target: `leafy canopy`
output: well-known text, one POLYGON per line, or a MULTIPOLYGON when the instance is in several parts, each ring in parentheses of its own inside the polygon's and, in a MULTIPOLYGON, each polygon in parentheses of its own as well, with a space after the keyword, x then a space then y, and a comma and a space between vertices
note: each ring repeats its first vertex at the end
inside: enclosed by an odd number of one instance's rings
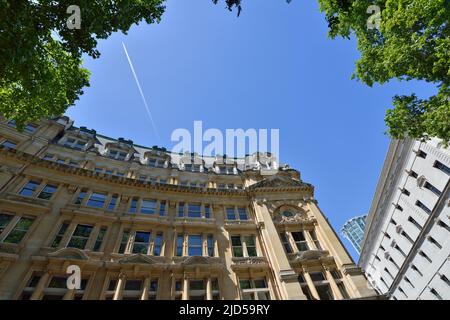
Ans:
POLYGON ((348 38, 352 33, 356 36, 361 57, 356 63, 355 77, 370 86, 376 83, 382 84, 392 79, 409 80, 413 79, 422 80, 436 85, 436 94, 426 99, 418 99, 414 93, 408 96, 395 96, 393 100, 393 109, 387 110, 385 121, 388 127, 388 132, 393 138, 435 136, 443 139, 447 144, 450 140, 450 0, 318 0, 321 9, 325 14, 329 24, 329 35, 333 38, 339 36, 348 38), (381 11, 380 29, 371 29, 366 26, 371 13, 367 13, 369 5, 378 5, 381 11))
POLYGON ((37 0, 0 0, 0 112, 8 119, 15 119, 19 129, 27 122, 61 114, 78 99, 83 92, 82 88, 89 85, 89 72, 82 67, 81 55, 86 54, 97 59, 100 54, 96 48, 98 39, 104 39, 110 36, 112 32, 121 31, 126 33, 133 24, 143 21, 150 23, 159 22, 164 11, 163 0, 123 0, 119 1, 107 0, 98 1, 86 0, 65 0, 59 1, 37 0), (73 12, 66 13, 70 5, 78 5, 81 12, 81 29, 68 29, 67 21, 73 12))

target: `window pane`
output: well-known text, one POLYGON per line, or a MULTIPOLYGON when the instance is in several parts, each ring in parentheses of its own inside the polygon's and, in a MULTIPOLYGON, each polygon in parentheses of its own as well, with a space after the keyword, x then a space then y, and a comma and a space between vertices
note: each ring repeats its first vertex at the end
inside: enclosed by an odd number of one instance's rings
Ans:
POLYGON ((34 220, 34 218, 30 218, 22 217, 18 222, 11 232, 9 234, 4 240, 5 243, 20 243, 23 238, 32 224, 34 220))
POLYGON ((32 196, 37 187, 41 184, 35 181, 29 181, 22 189, 19 194, 25 196, 32 196))
POLYGON ((246 208, 242 207, 240 207, 239 209, 238 207, 239 219, 242 220, 247 220, 248 218, 246 208))
POLYGON ((55 247, 59 246, 60 243, 69 225, 68 223, 63 223, 60 228, 56 236, 55 237, 54 241, 52 242, 51 247, 55 247))
POLYGON ((201 235, 189 235, 188 240, 188 255, 191 256, 202 256, 202 239, 201 235))
POLYGON ((192 290, 205 290, 205 285, 203 280, 191 280, 190 283, 189 289, 192 290))
POLYGON ((248 280, 240 280, 240 286, 242 290, 246 289, 250 289, 251 287, 250 281, 248 280))
POLYGON ((233 207, 227 207, 226 209, 227 219, 230 220, 235 220, 236 218, 235 214, 234 209, 233 207))
POLYGON ((153 253, 155 256, 159 256, 161 253, 162 243, 162 239, 163 235, 162 233, 158 233, 154 241, 154 246, 153 253))
POLYGON ((183 251, 184 235, 182 234, 178 234, 177 237, 177 241, 176 254, 177 256, 181 256, 183 255, 183 251))
POLYGON ((96 193, 92 193, 92 194, 87 203, 87 206, 95 207, 97 208, 101 208, 104 206, 106 199, 107 195, 106 194, 96 193))
POLYGON ((42 199, 49 200, 53 194, 57 190, 57 186, 51 185, 46 185, 40 193, 38 197, 38 198, 42 199))
POLYGON ((154 214, 156 211, 156 200, 152 199, 143 199, 142 202, 141 209, 141 213, 148 214, 154 214))
POLYGON ((5 214, 1 213, 3 214, 0 214, 0 234, 3 231, 12 219, 13 217, 13 215, 5 214))
POLYGON ((201 216, 201 204, 192 204, 192 203, 188 205, 188 217, 196 218, 200 218, 201 216))

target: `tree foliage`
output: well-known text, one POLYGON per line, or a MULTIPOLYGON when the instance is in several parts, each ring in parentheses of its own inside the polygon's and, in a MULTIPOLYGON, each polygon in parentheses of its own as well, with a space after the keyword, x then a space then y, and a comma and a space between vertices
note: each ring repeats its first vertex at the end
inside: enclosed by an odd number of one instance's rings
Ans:
POLYGON ((340 36, 347 38, 352 34, 356 36, 361 57, 356 63, 355 77, 370 86, 376 83, 383 84, 392 79, 409 80, 415 79, 425 81, 436 85, 436 94, 426 99, 418 99, 414 94, 407 96, 395 96, 393 100, 394 108, 387 111, 385 120, 388 127, 388 132, 393 138, 437 136, 448 143, 450 139, 450 1, 445 0, 319 0, 320 8, 325 14, 329 24, 329 35, 333 38, 340 36), (379 28, 369 29, 367 23, 372 12, 367 12, 370 5, 378 5, 381 11, 381 17, 379 28))
POLYGON ((78 99, 83 92, 82 88, 89 85, 89 72, 82 67, 82 55, 86 54, 97 59, 100 54, 97 49, 97 40, 109 37, 112 32, 121 31, 126 33, 132 25, 144 21, 148 24, 158 22, 164 11, 163 0, 123 0, 119 1, 107 0, 98 1, 86 0, 65 0, 59 1, 37 0, 0 0, 0 111, 7 119, 15 119, 19 129, 26 122, 61 114, 78 99), (72 13, 66 10, 71 5, 79 6, 81 13, 81 29, 69 29, 67 22, 72 13))

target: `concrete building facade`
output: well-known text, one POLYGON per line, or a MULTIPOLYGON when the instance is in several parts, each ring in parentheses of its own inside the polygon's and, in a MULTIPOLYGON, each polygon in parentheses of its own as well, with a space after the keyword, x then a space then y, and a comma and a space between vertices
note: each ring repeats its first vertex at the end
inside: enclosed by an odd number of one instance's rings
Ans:
POLYGON ((416 141, 407 139, 400 141, 392 141, 389 148, 366 223, 366 230, 359 263, 374 287, 392 299, 450 299, 450 210, 449 205, 450 151, 437 138, 426 141, 416 141))
POLYGON ((255 154, 244 159, 202 158, 195 154, 172 154, 163 148, 138 146, 130 140, 108 138, 84 127, 76 128, 68 117, 61 117, 25 127, 23 132, 17 132, 14 121, 0 120, 0 299, 111 299, 115 300, 180 299, 186 300, 205 299, 366 299, 378 297, 362 273, 352 260, 313 198, 314 187, 300 179, 300 172, 283 165, 272 175, 262 175, 262 168, 275 167, 270 154, 255 154), (80 289, 67 289, 68 272, 74 265, 81 269, 80 289))
POLYGON ((365 223, 367 215, 355 217, 346 222, 341 229, 341 232, 344 237, 349 240, 353 247, 359 254, 361 251, 361 246, 364 236, 365 227, 365 223))

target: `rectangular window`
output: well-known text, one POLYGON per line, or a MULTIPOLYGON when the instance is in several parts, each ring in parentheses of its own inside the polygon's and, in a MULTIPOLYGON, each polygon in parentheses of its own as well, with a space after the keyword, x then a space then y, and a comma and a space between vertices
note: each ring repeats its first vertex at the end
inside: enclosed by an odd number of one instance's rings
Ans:
POLYGON ((11 221, 14 216, 9 214, 0 213, 0 235, 3 231, 11 221))
POLYGON ((184 240, 184 236, 183 234, 179 234, 177 235, 176 246, 176 256, 183 256, 183 250, 184 240))
POLYGON ((137 210, 138 198, 132 198, 129 211, 131 213, 136 213, 137 210))
POLYGON ((208 234, 207 237, 207 246, 208 256, 213 257, 214 255, 214 238, 212 234, 208 234))
POLYGON ((93 227, 89 225, 84 225, 78 224, 68 244, 68 247, 78 248, 79 249, 84 250, 90 235, 92 231, 93 227))
POLYGON ((246 245, 247 255, 247 256, 252 257, 256 257, 257 255, 256 245, 255 240, 255 236, 251 235, 252 236, 244 236, 244 241, 246 245))
POLYGON ((193 218, 201 218, 201 204, 197 203, 189 203, 188 206, 188 217, 193 218))
POLYGON ((107 195, 108 194, 97 193, 93 192, 95 193, 92 193, 86 205, 92 207, 99 208, 103 208, 106 201, 107 195))
POLYGON ((300 252, 309 250, 309 248, 303 232, 301 231, 297 232, 292 232, 292 236, 296 244, 297 248, 300 252))
POLYGON ((57 190, 57 186, 48 184, 42 189, 43 190, 39 193, 38 198, 46 200, 49 200, 56 191, 57 190))
POLYGON ((210 205, 206 205, 204 206, 205 212, 205 218, 209 219, 210 217, 211 219, 211 212, 210 205))
POLYGON ((82 202, 86 196, 87 192, 87 189, 82 189, 79 194, 75 202, 75 204, 82 204, 82 202))
POLYGON ((443 300, 442 296, 433 288, 432 289, 431 287, 430 292, 437 300, 443 300))
POLYGON ((238 207, 238 212, 240 221, 241 220, 248 220, 248 218, 247 211, 245 207, 238 207))
POLYGON ((32 196, 37 188, 40 184, 39 182, 33 181, 29 181, 22 189, 19 193, 20 195, 27 196, 32 196))
POLYGON ((440 195, 441 197, 441 191, 428 182, 425 182, 424 187, 425 188, 429 190, 439 197, 440 195))
POLYGON ((117 158, 117 159, 122 161, 126 159, 127 155, 127 153, 123 152, 119 152, 117 158))
POLYGON ((117 193, 116 195, 115 193, 111 198, 111 199, 108 205, 108 210, 112 211, 113 210, 115 209, 117 203, 118 197, 117 193))
POLYGON ((241 292, 241 296, 242 300, 270 300, 270 295, 268 287, 265 279, 257 279, 251 280, 243 279, 239 281, 241 292))
POLYGON ((323 249, 317 237, 316 231, 315 230, 311 230, 310 232, 309 230, 312 239, 314 243, 318 250, 323 250, 323 249))
POLYGON ((107 227, 102 227, 99 232, 95 243, 94 246, 93 251, 96 252, 100 251, 101 247, 103 241, 107 231, 107 227))
POLYGON ((179 202, 178 213, 178 217, 184 217, 184 209, 185 205, 182 201, 180 204, 179 202))
POLYGON ((51 245, 51 247, 55 248, 58 247, 69 225, 69 223, 64 222, 61 226, 53 241, 51 245))
POLYGON ((13 243, 17 244, 21 242, 24 237, 32 224, 34 222, 34 218, 26 217, 21 217, 7 237, 4 240, 5 243, 13 243))
POLYGON ((416 206, 417 206, 427 213, 428 214, 432 213, 430 212, 432 211, 421 202, 422 201, 417 200, 416 202, 416 206))
POLYGON ((327 283, 322 283, 320 284, 315 284, 316 289, 319 296, 320 300, 333 300, 334 298, 330 285, 327 283))
POLYGON ((160 205, 159 214, 161 216, 165 216, 166 214, 166 201, 162 200, 164 201, 160 201, 160 205))
POLYGON ((226 209, 227 219, 230 220, 236 220, 236 216, 235 214, 234 207, 227 207, 226 209))
POLYGON ((244 255, 243 251, 243 247, 241 239, 241 236, 231 236, 232 252, 234 257, 243 257, 244 255))
POLYGON ((409 223, 410 222, 420 230, 422 230, 422 226, 414 219, 410 216, 408 218, 409 223))
POLYGON ((140 212, 144 214, 155 214, 157 201, 153 199, 143 199, 142 202, 140 212))
POLYGON ((11 141, 7 140, 6 140, 2 142, 2 146, 6 148, 13 149, 15 149, 17 145, 17 144, 11 141))
POLYGON ((153 251, 153 255, 156 256, 160 256, 161 254, 163 238, 163 233, 159 232, 156 235, 154 242, 153 251))
POLYGON ((151 234, 150 232, 136 232, 134 242, 132 253, 135 253, 148 254, 149 247, 151 234))
POLYGON ((202 256, 202 236, 200 235, 189 235, 188 238, 188 256, 202 256))
POLYGON ((53 154, 46 154, 43 159, 43 160, 52 161, 54 156, 53 154))
POLYGON ((150 282, 149 295, 148 299, 151 300, 156 300, 157 294, 158 284, 158 280, 154 280, 150 282))
POLYGON ((289 241, 288 237, 286 233, 280 233, 280 237, 287 254, 293 253, 293 251, 289 241))
POLYGON ((118 253, 122 254, 125 253, 128 244, 129 236, 129 230, 124 230, 123 233, 118 253))
POLYGON ((442 163, 436 160, 434 163, 433 167, 434 167, 440 170, 448 175, 450 175, 450 168, 445 165, 442 163))
POLYGON ((33 134, 36 130, 38 126, 33 124, 28 124, 24 127, 24 131, 29 134, 33 134))

